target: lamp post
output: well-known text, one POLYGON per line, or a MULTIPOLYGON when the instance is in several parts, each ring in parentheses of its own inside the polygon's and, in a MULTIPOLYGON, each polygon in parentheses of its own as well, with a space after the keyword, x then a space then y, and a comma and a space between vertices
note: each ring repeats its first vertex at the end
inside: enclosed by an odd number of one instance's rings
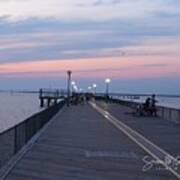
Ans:
POLYGON ((97 83, 96 85, 95 83, 93 84, 94 94, 96 94, 97 83))
POLYGON ((72 86, 76 85, 76 83, 77 82, 73 81, 71 83, 72 86))
POLYGON ((70 104, 70 100, 71 88, 71 79, 72 71, 68 70, 67 73, 68 76, 67 81, 67 106, 71 105, 70 104))
POLYGON ((78 91, 78 89, 77 85, 74 85, 73 88, 77 94, 78 91))
POLYGON ((79 90, 80 93, 83 93, 83 89, 81 87, 79 90))
POLYGON ((89 93, 90 91, 91 93, 92 88, 90 85, 88 88, 89 93))
POLYGON ((106 78, 105 80, 106 86, 106 97, 110 96, 109 95, 109 84, 111 83, 111 79, 110 78, 106 78))
POLYGON ((76 82, 74 81, 71 82, 72 90, 72 94, 74 91, 74 87, 76 86, 76 82))

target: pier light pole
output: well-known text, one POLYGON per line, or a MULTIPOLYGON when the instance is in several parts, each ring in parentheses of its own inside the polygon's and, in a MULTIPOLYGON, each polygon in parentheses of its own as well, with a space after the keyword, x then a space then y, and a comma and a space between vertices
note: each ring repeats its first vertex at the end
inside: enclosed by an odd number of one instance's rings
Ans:
POLYGON ((89 93, 91 93, 92 87, 90 85, 88 88, 89 93))
POLYGON ((78 92, 78 89, 77 85, 74 85, 73 88, 76 93, 78 92))
POLYGON ((110 78, 106 78, 105 80, 106 86, 106 95, 107 99, 109 95, 109 84, 111 83, 111 79, 110 78))
POLYGON ((96 92, 97 84, 94 83, 93 86, 95 96, 96 94, 96 92))
POLYGON ((72 90, 72 94, 74 91, 74 87, 76 86, 76 82, 74 81, 71 82, 72 90))
POLYGON ((71 87, 71 79, 72 71, 68 70, 67 73, 68 77, 67 82, 67 106, 70 106, 70 101, 71 87))

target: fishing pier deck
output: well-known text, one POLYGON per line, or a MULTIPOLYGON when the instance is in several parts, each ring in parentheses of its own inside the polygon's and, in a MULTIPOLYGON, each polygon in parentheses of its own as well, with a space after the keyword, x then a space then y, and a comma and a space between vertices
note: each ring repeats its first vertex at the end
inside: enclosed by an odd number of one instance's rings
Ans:
POLYGON ((132 110, 127 107, 111 103, 106 103, 102 101, 90 102, 90 104, 66 107, 57 113, 55 117, 47 124, 39 134, 34 142, 31 146, 27 145, 26 150, 22 155, 19 154, 16 162, 9 170, 5 178, 7 180, 94 180, 118 180, 122 179, 127 180, 172 180, 180 178, 178 166, 174 167, 166 162, 167 158, 172 163, 180 153, 179 138, 180 140, 180 125, 158 118, 148 117, 137 117, 132 115, 132 110), (158 164, 159 161, 163 164, 158 164))

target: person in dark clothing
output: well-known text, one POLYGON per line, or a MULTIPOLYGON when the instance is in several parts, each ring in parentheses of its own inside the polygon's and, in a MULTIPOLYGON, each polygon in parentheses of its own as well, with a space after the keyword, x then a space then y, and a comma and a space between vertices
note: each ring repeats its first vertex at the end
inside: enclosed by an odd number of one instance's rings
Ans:
POLYGON ((153 94, 151 100, 151 114, 155 116, 157 116, 157 112, 156 103, 159 101, 156 100, 156 96, 157 95, 153 94))
POLYGON ((149 98, 147 98, 144 104, 144 109, 146 112, 149 111, 150 107, 151 99, 149 98))
POLYGON ((151 99, 148 97, 145 101, 145 103, 141 104, 138 105, 136 111, 136 113, 140 115, 141 116, 148 114, 149 116, 150 112, 151 99))

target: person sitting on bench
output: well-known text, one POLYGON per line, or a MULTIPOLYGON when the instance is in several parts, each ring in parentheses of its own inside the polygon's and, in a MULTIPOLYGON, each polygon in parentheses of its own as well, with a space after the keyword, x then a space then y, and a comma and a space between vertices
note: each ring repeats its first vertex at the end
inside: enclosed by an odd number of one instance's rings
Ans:
POLYGON ((151 98, 148 97, 145 101, 146 102, 142 104, 138 104, 136 108, 136 113, 137 113, 141 116, 146 114, 150 115, 151 111, 150 113, 151 98))
POLYGON ((157 113, 156 102, 159 102, 155 99, 155 95, 151 95, 153 96, 150 98, 148 97, 145 102, 146 103, 138 105, 136 111, 140 116, 143 115, 153 116, 157 116, 157 113))
POLYGON ((151 100, 151 115, 153 116, 157 116, 157 112, 156 103, 159 101, 156 100, 156 96, 157 95, 153 94, 151 100))
POLYGON ((143 110, 146 112, 148 112, 150 109, 151 101, 152 100, 148 97, 145 102, 143 106, 143 110))

